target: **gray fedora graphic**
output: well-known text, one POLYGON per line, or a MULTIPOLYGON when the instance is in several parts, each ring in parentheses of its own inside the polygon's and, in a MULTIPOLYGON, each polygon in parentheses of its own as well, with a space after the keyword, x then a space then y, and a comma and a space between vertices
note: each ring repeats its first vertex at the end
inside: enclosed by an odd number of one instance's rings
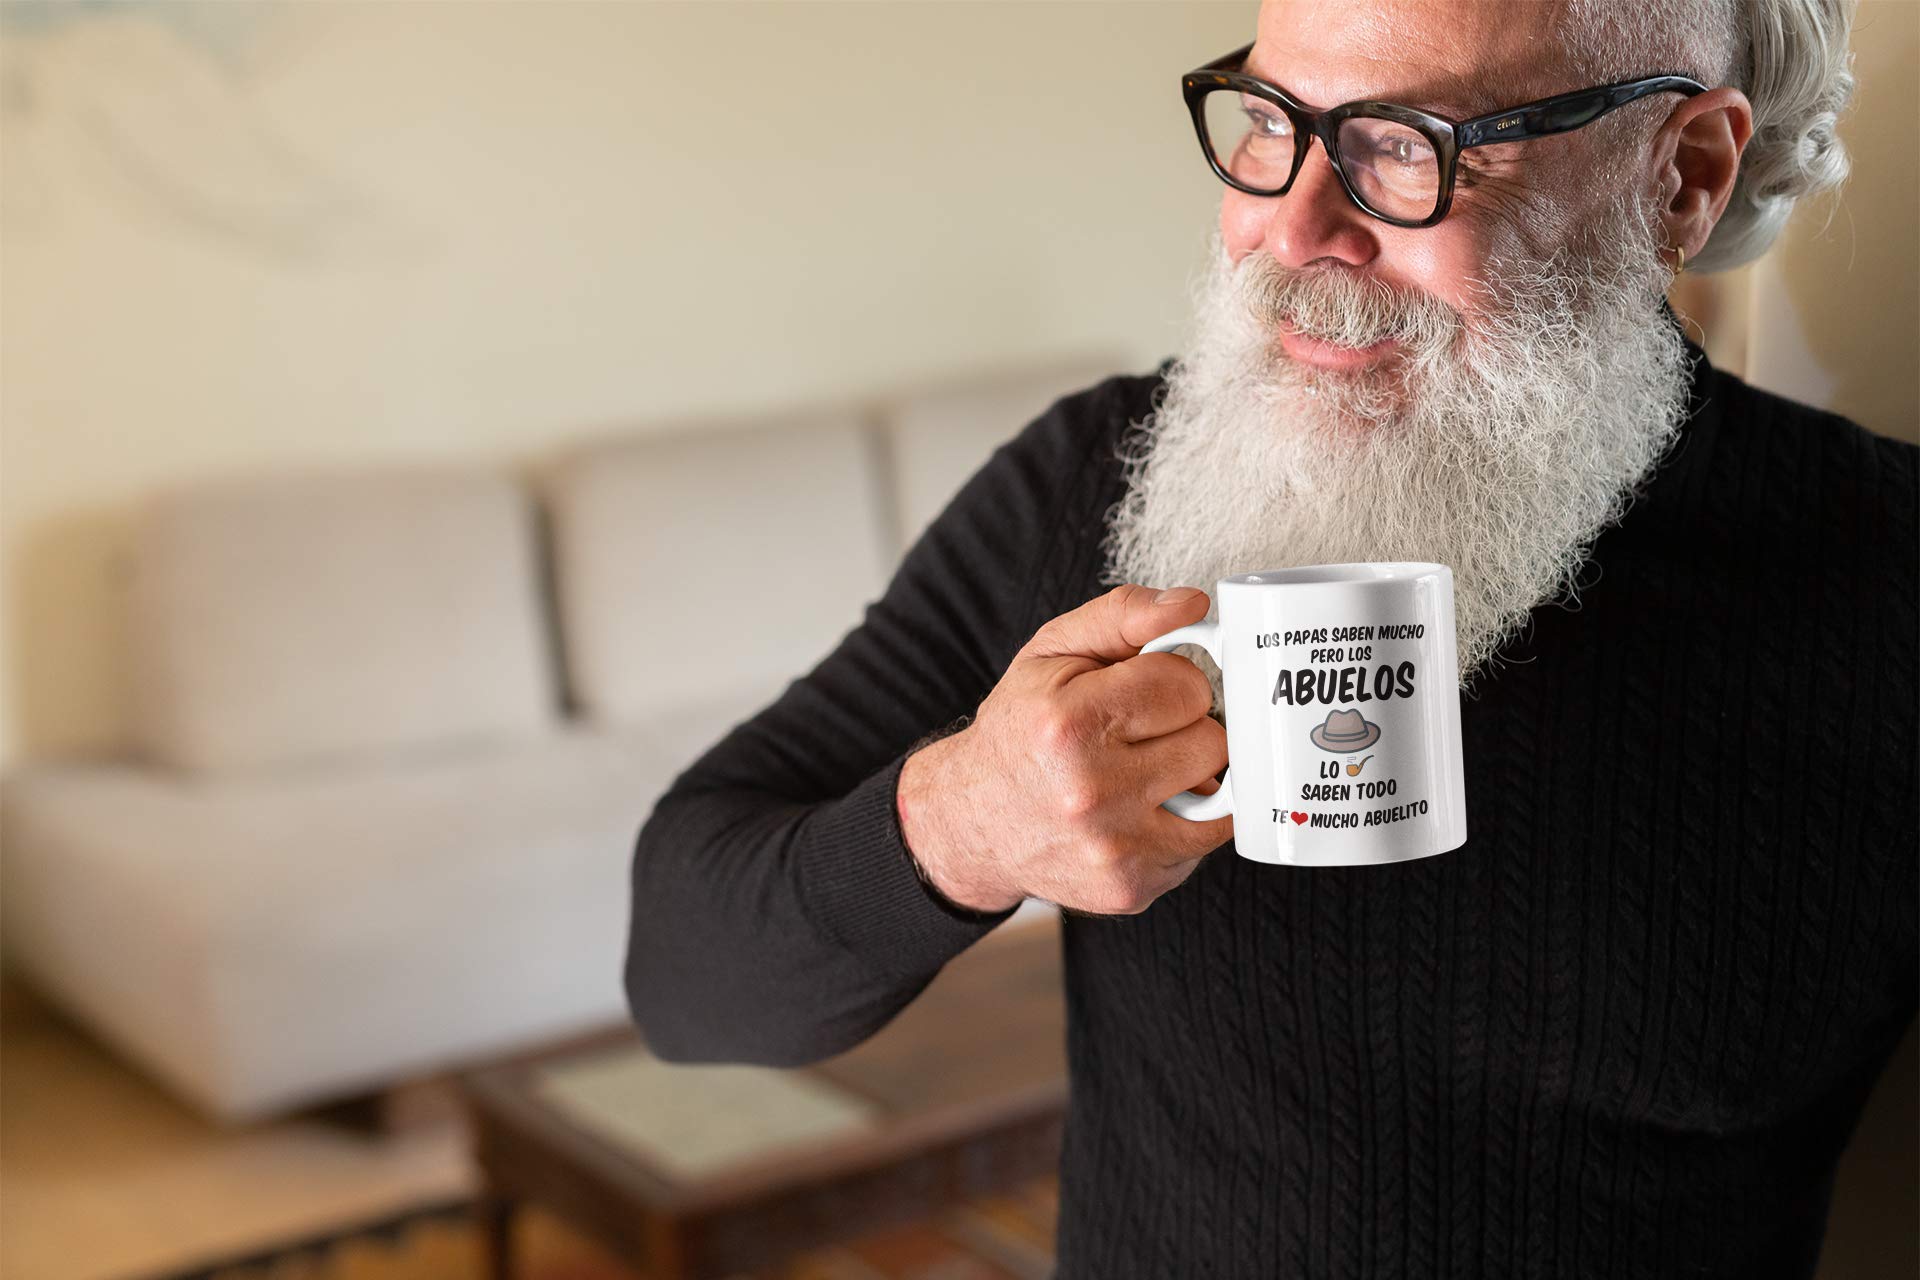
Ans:
POLYGON ((1310 738, 1316 746, 1331 752, 1346 752, 1363 749, 1377 741, 1381 732, 1379 724, 1367 721, 1357 709, 1330 711, 1325 722, 1310 731, 1310 738))

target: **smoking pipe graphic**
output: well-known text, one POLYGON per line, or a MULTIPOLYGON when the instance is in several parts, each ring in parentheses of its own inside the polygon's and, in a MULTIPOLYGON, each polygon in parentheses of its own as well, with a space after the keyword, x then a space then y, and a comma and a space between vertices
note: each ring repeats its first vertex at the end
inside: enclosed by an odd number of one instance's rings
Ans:
POLYGON ((1365 763, 1373 758, 1371 754, 1356 763, 1350 760, 1345 766, 1348 776, 1358 776, 1364 767, 1365 763))

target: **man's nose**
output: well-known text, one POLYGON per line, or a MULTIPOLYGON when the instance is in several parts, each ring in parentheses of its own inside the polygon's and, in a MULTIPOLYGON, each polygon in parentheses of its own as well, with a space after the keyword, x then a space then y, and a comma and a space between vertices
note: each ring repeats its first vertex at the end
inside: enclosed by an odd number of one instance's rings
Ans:
POLYGON ((1286 267, 1297 268, 1326 257, 1354 266, 1366 265, 1379 251, 1378 242, 1367 224, 1372 220, 1351 201, 1318 139, 1312 143, 1288 192, 1284 196, 1258 197, 1227 187, 1222 206, 1223 229, 1235 261, 1254 248, 1262 248, 1286 267))

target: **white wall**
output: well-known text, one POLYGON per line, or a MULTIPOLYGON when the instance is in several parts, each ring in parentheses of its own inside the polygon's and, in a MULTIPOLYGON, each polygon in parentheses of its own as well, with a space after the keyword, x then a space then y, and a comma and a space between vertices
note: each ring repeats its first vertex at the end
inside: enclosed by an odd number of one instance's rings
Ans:
POLYGON ((1129 5, 496 3, 67 6, 54 16, 6 5, 0 123, 0 759, 110 750, 122 739, 120 641, 109 588, 134 502, 158 486, 207 473, 396 455, 527 456, 571 435, 698 410, 750 408, 1108 347, 1146 367, 1174 349, 1220 187, 1201 162, 1178 91, 1179 73, 1252 37, 1255 3, 1129 5))

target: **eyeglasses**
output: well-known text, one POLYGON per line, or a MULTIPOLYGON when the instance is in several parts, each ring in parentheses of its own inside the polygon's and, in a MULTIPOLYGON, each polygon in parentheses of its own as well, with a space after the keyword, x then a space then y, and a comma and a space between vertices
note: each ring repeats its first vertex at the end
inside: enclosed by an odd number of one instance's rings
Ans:
POLYGON ((1475 146, 1540 137, 1575 130, 1632 101, 1657 92, 1703 93, 1707 87, 1685 76, 1660 75, 1566 93, 1462 121, 1396 103, 1358 99, 1321 111, 1312 110, 1277 86, 1239 70, 1253 47, 1251 43, 1182 76, 1182 91, 1210 167, 1226 184, 1255 196, 1284 196, 1297 176, 1313 138, 1317 136, 1352 202, 1369 215, 1399 227, 1428 227, 1440 221, 1450 209, 1459 152, 1475 146))

